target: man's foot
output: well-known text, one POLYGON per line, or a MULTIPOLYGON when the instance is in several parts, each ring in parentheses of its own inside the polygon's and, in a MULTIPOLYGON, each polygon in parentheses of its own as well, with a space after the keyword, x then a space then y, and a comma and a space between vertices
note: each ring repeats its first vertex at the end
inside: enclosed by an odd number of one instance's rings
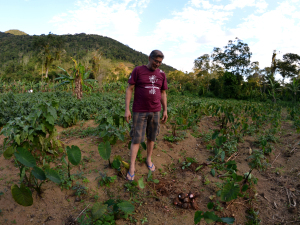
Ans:
POLYGON ((132 176, 128 170, 128 172, 126 178, 127 181, 134 181, 134 177, 135 175, 133 172, 132 176))
POLYGON ((153 163, 150 163, 153 165, 151 166, 150 167, 148 163, 146 163, 148 168, 151 172, 154 172, 155 171, 155 167, 153 163))

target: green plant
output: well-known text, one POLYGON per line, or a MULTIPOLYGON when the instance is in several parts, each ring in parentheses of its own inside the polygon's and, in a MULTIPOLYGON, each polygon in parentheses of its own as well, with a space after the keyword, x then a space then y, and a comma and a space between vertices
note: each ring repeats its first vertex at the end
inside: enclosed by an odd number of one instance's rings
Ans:
POLYGON ((147 181, 150 182, 159 183, 159 180, 157 179, 153 179, 153 175, 151 170, 149 170, 148 173, 147 177, 147 181))
POLYGON ((259 170, 264 170, 268 165, 268 163, 267 163, 264 155, 262 151, 257 150, 253 150, 253 151, 252 155, 248 157, 251 160, 250 163, 249 163, 252 168, 261 169, 259 170))
POLYGON ((248 215, 246 215, 247 220, 248 220, 246 224, 247 225, 259 225, 261 221, 259 218, 259 213, 258 209, 256 212, 252 207, 251 209, 247 210, 248 215))
POLYGON ((121 218, 127 219, 129 215, 133 213, 135 208, 134 207, 130 202, 122 200, 118 200, 110 199, 109 200, 103 203, 99 202, 95 203, 91 209, 89 214, 86 213, 79 218, 78 220, 79 224, 84 225, 82 224, 108 225, 112 225, 117 223, 115 221, 121 218))
POLYGON ((62 189, 63 188, 69 189, 72 185, 72 181, 74 180, 74 176, 71 176, 70 169, 71 171, 71 167, 70 163, 75 166, 79 165, 79 164, 81 161, 81 151, 79 147, 77 146, 72 145, 71 147, 67 146, 64 154, 61 159, 61 160, 65 166, 66 166, 67 170, 66 174, 62 170, 61 173, 62 177, 63 177, 61 185, 62 189), (68 160, 67 162, 66 157, 67 155, 68 160), (64 175, 68 175, 66 176, 64 175))
POLYGON ((100 186, 104 186, 104 185, 108 187, 110 186, 110 184, 114 182, 117 178, 117 176, 116 175, 111 177, 107 176, 106 173, 103 173, 99 172, 100 175, 95 179, 99 179, 99 184, 100 186))
POLYGON ((101 142, 98 146, 98 151, 100 155, 104 160, 108 160, 110 168, 111 166, 110 158, 111 152, 111 146, 109 141, 105 142, 106 143, 101 142))
POLYGON ((87 193, 88 188, 82 185, 78 184, 77 184, 73 186, 72 189, 72 190, 76 191, 74 193, 74 195, 79 197, 83 195, 86 195, 87 193))
POLYGON ((61 183, 61 179, 58 174, 55 170, 49 168, 49 166, 44 166, 46 167, 45 171, 39 167, 37 167, 36 160, 30 152, 23 148, 18 147, 14 153, 16 159, 17 165, 19 168, 20 181, 21 185, 19 186, 15 184, 11 186, 12 195, 15 201, 19 204, 23 206, 29 206, 33 204, 32 192, 31 192, 30 188, 35 189, 40 196, 42 192, 41 189, 42 184, 44 183, 47 178, 52 181, 56 183, 61 183))
POLYGON ((147 217, 143 217, 145 218, 141 219, 141 224, 144 224, 145 222, 149 222, 148 221, 147 217))
POLYGON ((15 151, 17 147, 23 147, 30 150, 34 154, 36 149, 42 150, 42 153, 48 152, 54 154, 57 149, 61 148, 61 142, 57 138, 57 134, 55 126, 55 121, 58 117, 57 115, 58 101, 52 101, 51 103, 43 102, 37 105, 33 108, 31 113, 27 116, 23 116, 15 118, 9 121, 2 129, 0 134, 2 134, 7 137, 4 140, 4 146, 3 144, 5 150, 3 154, 5 158, 11 157, 15 151), (6 146, 9 142, 9 147, 6 146))

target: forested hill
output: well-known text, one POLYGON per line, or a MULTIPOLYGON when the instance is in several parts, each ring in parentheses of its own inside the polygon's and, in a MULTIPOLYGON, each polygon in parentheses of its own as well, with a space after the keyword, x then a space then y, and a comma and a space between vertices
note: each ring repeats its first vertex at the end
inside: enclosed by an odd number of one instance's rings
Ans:
MULTIPOLYGON (((55 46, 57 51, 59 54, 59 58, 54 58, 54 66, 55 64, 55 60, 59 60, 60 63, 67 62, 71 63, 72 62, 70 58, 72 57, 80 62, 83 60, 87 61, 87 58, 92 56, 91 52, 95 53, 95 50, 104 59, 111 59, 112 62, 127 62, 133 64, 133 66, 147 64, 148 60, 148 56, 129 47, 111 38, 103 36, 90 34, 89 35, 82 33, 81 34, 69 35, 56 35, 52 34, 51 36, 59 39, 61 43, 59 49, 55 46)), ((49 35, 34 36, 26 35, 12 35, 14 34, 0 32, 0 77, 9 78, 7 77, 20 78, 25 73, 27 79, 32 73, 35 78, 42 70, 42 64, 46 63, 42 58, 45 53, 45 49, 37 48, 34 43, 38 41, 38 39, 46 39, 49 35)), ((159 67, 166 72, 176 70, 172 67, 164 64, 159 67)), ((51 67, 49 67, 49 73, 55 73, 55 69, 51 62, 51 67)), ((89 60, 90 66, 93 63, 89 60)))

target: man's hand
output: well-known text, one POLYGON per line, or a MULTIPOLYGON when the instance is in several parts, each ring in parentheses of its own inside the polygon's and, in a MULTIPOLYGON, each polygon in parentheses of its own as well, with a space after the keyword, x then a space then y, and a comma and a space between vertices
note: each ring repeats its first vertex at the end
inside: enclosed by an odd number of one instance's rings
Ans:
POLYGON ((165 123, 166 122, 168 118, 167 111, 164 111, 163 114, 162 121, 160 122, 165 123))
POLYGON ((125 113, 125 114, 124 116, 126 121, 128 124, 131 119, 131 114, 130 110, 126 110, 125 113))

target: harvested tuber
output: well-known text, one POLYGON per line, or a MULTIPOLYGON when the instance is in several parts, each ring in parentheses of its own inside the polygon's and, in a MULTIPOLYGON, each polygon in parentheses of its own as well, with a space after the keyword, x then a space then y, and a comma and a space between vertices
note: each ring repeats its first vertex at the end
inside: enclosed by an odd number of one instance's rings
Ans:
POLYGON ((178 197, 177 197, 173 200, 173 204, 178 206, 182 206, 182 202, 180 201, 178 197))
POLYGON ((200 196, 201 195, 197 192, 194 193, 190 192, 189 194, 189 198, 192 199, 196 198, 200 196))
POLYGON ((191 205, 190 203, 184 203, 182 206, 182 208, 187 209, 188 209, 192 206, 191 205))
POLYGON ((179 192, 178 197, 182 202, 184 199, 185 198, 189 195, 188 194, 180 193, 179 192))
POLYGON ((183 199, 183 202, 188 203, 190 202, 190 198, 187 197, 183 199))

